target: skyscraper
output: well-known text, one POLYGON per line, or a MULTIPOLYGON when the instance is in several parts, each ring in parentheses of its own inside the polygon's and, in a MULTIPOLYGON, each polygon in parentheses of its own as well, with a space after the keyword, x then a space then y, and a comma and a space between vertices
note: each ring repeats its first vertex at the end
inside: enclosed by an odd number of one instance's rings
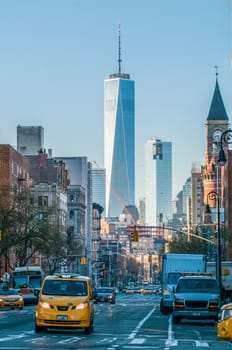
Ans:
POLYGON ((145 223, 149 225, 158 225, 167 222, 172 216, 172 143, 162 141, 159 139, 153 138, 146 141, 145 152, 145 223))
POLYGON ((120 26, 119 29, 118 64, 118 72, 109 76, 104 82, 104 166, 106 170, 106 207, 105 213, 106 217, 118 217, 122 212, 123 208, 127 205, 134 205, 135 197, 135 108, 135 83, 130 78, 129 74, 122 73, 121 65, 120 26))
MULTIPOLYGON (((93 199, 93 203, 96 203, 102 206, 104 209, 105 211, 105 169, 92 168, 91 170, 92 180, 92 185, 93 199)), ((102 216, 105 216, 105 213, 103 212, 102 216)))

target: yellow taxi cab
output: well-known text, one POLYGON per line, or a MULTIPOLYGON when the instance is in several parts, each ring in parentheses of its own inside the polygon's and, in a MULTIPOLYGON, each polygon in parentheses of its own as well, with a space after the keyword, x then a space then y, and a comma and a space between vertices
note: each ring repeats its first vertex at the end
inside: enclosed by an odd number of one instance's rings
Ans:
POLYGON ((0 308, 6 308, 17 309, 15 308, 22 310, 24 306, 24 301, 22 295, 19 294, 17 290, 13 289, 3 288, 5 289, 0 290, 0 308))
POLYGON ((217 336, 223 339, 232 341, 232 303, 230 303, 222 306, 220 310, 220 315, 219 320, 217 324, 217 336))
POLYGON ((127 287, 125 290, 125 294, 134 294, 135 292, 136 291, 132 288, 127 287))
POLYGON ((150 287, 145 287, 143 290, 143 294, 153 294, 153 289, 150 287))
POLYGON ((35 332, 40 332, 45 331, 49 328, 84 329, 85 334, 89 334, 93 331, 94 313, 94 297, 92 289, 91 279, 86 276, 81 276, 77 274, 65 274, 61 273, 45 277, 42 284, 38 297, 38 302, 35 317, 35 332))

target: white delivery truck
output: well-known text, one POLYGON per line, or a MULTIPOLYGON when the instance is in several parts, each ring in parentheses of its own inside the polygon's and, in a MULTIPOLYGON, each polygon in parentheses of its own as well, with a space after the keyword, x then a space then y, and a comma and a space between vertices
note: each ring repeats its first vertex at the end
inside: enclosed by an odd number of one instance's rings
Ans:
MULTIPOLYGON (((232 261, 222 261, 221 264, 221 278, 223 290, 223 295, 225 299, 229 299, 231 302, 232 298, 232 261)), ((206 271, 209 273, 211 273, 216 276, 216 265, 215 261, 213 262, 207 262, 206 267, 206 271)))
POLYGON ((166 314, 172 311, 173 301, 173 292, 176 285, 180 277, 185 273, 195 273, 200 272, 198 273, 206 272, 206 255, 200 254, 178 254, 166 253, 162 255, 162 260, 161 283, 162 291, 160 303, 160 310, 162 314, 166 314))

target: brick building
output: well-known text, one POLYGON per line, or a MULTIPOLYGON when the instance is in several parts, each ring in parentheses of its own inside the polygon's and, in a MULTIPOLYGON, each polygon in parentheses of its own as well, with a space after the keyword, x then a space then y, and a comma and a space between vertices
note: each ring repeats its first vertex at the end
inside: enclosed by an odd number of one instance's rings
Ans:
MULTIPOLYGON (((18 188, 23 185, 23 186, 27 186, 29 181, 29 163, 28 159, 23 156, 10 145, 6 144, 2 144, 0 147, 0 181, 1 199, 0 222, 1 240, 5 229, 5 216, 4 211, 7 210, 12 193, 13 188, 18 188)), ((4 273, 11 273, 10 266, 14 266, 15 261, 14 249, 7 247, 4 256, 1 256, 1 265, 0 276, 4 273)))

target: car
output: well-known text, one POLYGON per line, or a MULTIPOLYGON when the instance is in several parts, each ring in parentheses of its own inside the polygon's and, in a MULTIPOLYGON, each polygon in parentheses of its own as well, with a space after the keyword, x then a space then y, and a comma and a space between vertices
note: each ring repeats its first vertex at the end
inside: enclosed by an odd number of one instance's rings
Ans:
POLYGON ((4 289, 0 290, 0 308, 4 308, 17 309, 22 310, 24 306, 24 301, 22 295, 21 295, 15 290, 10 288, 8 289, 4 289))
POLYGON ((32 288, 25 286, 27 287, 14 288, 18 293, 18 294, 22 295, 24 301, 24 305, 35 304, 37 304, 38 300, 38 297, 36 295, 36 290, 40 290, 37 288, 32 288))
POLYGON ((143 294, 153 294, 153 292, 154 292, 152 287, 144 287, 143 292, 143 294))
POLYGON ((135 289, 130 287, 127 287, 125 290, 125 294, 134 294, 135 293, 135 289))
POLYGON ((115 289, 110 287, 97 287, 95 290, 96 294, 95 299, 95 303, 102 302, 108 302, 115 305, 116 299, 115 289))
POLYGON ((94 313, 94 294, 92 288, 92 283, 89 277, 73 273, 57 273, 57 274, 45 277, 42 283, 41 289, 38 296, 38 302, 35 315, 35 332, 38 333, 45 331, 49 328, 64 329, 74 329, 78 330, 83 329, 85 334, 89 334, 93 331, 94 313))
POLYGON ((175 324, 179 323, 183 319, 210 319, 217 322, 220 305, 220 294, 218 284, 216 278, 210 276, 206 274, 198 275, 190 274, 190 275, 181 277, 178 281, 175 289, 172 315, 173 323, 175 324))
POLYGON ((225 304, 221 307, 220 312, 219 320, 217 324, 217 336, 222 339, 229 341, 232 341, 232 303, 227 303, 229 304, 225 304))

